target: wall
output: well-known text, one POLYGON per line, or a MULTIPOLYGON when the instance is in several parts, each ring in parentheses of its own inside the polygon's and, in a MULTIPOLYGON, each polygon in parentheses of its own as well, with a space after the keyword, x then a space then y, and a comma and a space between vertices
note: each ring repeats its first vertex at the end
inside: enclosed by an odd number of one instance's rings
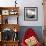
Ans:
MULTIPOLYGON (((43 22, 44 19, 43 12, 42 0, 20 0, 22 1, 18 0, 17 1, 18 4, 16 5, 19 6, 20 10, 19 8, 19 16, 20 14, 19 18, 19 22, 20 26, 43 26, 44 23, 43 22), (24 7, 38 7, 38 21, 24 21, 24 7)), ((14 6, 15 5, 14 1, 16 0, 8 0, 10 1, 6 0, 0 0, 0 6, 3 6, 1 7, 6 6, 14 6)))
POLYGON ((19 1, 21 6, 20 10, 22 10, 20 11, 20 17, 19 20, 20 20, 20 23, 19 24, 23 26, 43 26, 43 6, 42 6, 42 0, 24 0, 24 1, 23 0, 19 1), (38 7, 38 21, 24 21, 24 7, 38 7), (42 16, 42 17, 41 17, 42 16), (21 18, 21 19, 20 19, 21 18))

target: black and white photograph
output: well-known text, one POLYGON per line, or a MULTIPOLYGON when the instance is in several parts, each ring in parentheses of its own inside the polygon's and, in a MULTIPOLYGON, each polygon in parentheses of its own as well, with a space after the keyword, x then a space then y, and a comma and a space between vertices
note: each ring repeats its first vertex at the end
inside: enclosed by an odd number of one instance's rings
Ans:
POLYGON ((36 7, 24 7, 24 20, 31 21, 39 20, 38 19, 38 8, 36 7))

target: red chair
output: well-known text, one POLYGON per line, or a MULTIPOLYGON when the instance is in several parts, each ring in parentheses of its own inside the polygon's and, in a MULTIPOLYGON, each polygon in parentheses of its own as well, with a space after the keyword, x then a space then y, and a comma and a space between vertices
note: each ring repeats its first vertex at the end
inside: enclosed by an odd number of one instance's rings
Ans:
MULTIPOLYGON (((33 30, 34 29, 28 28, 25 33, 23 38, 22 39, 21 46, 27 46, 27 43, 26 45, 25 40, 33 36, 37 39, 37 35, 36 34, 33 30)), ((38 41, 36 45, 34 46, 41 46, 40 42, 37 40, 38 41)))

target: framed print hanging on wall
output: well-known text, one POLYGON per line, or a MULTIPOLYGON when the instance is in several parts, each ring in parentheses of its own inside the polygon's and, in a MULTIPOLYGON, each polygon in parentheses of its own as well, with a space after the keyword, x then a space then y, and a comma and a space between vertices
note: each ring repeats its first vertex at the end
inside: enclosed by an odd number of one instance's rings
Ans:
POLYGON ((38 19, 38 8, 36 7, 24 7, 24 20, 29 21, 37 21, 38 19))

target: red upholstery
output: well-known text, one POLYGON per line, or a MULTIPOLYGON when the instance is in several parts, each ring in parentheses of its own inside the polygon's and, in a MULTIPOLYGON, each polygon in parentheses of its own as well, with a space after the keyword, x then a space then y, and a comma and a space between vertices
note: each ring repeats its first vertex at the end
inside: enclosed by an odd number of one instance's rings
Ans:
MULTIPOLYGON (((35 32, 34 33, 33 29, 29 28, 30 29, 27 29, 23 38, 22 39, 21 45, 24 46, 26 46, 25 39, 29 39, 28 38, 33 36, 36 37, 37 36, 35 32)), ((34 46, 41 46, 39 42, 34 46)))

